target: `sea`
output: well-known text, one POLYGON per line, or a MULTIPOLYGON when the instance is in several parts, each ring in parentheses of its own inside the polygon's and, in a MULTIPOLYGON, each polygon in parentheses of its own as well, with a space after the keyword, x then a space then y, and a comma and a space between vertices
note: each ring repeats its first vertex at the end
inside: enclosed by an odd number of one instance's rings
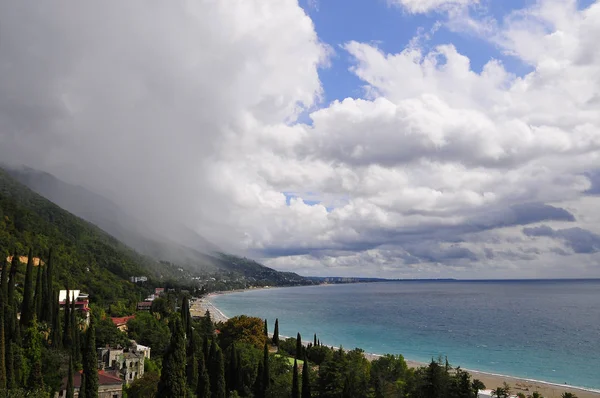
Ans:
POLYGON ((357 347, 374 354, 401 354, 408 360, 427 362, 440 357, 461 368, 595 389, 600 389, 600 280, 525 280, 521 281, 407 281, 260 289, 213 296, 210 300, 227 317, 244 314, 267 319, 271 333, 277 317, 281 335, 295 337, 298 331, 304 340, 312 341, 315 332, 321 343, 351 349, 357 347))

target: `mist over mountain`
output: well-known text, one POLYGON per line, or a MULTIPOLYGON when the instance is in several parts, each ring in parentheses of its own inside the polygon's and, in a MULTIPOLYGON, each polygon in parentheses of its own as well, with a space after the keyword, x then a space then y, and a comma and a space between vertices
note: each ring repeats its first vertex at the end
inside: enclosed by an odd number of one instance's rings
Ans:
POLYGON ((152 229, 147 223, 126 212, 109 199, 86 188, 64 182, 51 174, 25 166, 12 168, 4 167, 8 174, 29 188, 66 210, 96 225, 124 243, 142 253, 157 259, 201 270, 212 271, 219 269, 218 253, 224 251, 185 226, 173 224, 157 231, 152 229))

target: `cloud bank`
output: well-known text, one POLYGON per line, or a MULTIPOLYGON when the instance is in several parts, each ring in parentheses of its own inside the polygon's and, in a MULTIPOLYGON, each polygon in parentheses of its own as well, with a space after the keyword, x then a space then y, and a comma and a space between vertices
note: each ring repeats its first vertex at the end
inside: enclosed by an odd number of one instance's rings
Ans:
MULTIPOLYGON (((350 41, 341 50, 353 59, 351 70, 364 84, 364 96, 323 104, 319 69, 327 66, 330 48, 321 42, 309 17, 294 0, 197 2, 179 5, 139 2, 79 3, 64 9, 27 1, 17 3, 0 0, 0 48, 0 157, 11 163, 25 163, 97 190, 159 227, 173 220, 189 225, 224 247, 261 258, 269 265, 306 274, 341 275, 497 277, 600 276, 597 238, 600 231, 594 210, 600 154, 600 49, 592 39, 600 34, 600 3, 579 11, 575 2, 547 0, 514 12, 501 21, 464 20, 461 29, 487 24, 485 40, 531 68, 529 74, 514 75, 498 60, 490 59, 480 72, 472 69, 470 59, 449 42, 428 50, 413 43, 399 53, 387 54, 372 44, 350 41)), ((469 6, 470 1, 399 1, 395 2, 413 13, 449 10, 448 6, 469 6)))

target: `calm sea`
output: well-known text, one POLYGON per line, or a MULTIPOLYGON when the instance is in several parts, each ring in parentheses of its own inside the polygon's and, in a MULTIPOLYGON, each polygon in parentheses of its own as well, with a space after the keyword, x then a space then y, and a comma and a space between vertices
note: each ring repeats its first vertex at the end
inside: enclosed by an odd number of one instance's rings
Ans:
POLYGON ((465 368, 598 389, 600 385, 600 280, 586 281, 498 281, 394 282, 267 289, 222 295, 212 298, 212 302, 228 317, 245 314, 267 319, 271 333, 275 318, 279 318, 280 334, 290 336, 300 332, 304 339, 311 340, 316 332, 322 343, 349 348, 359 347, 370 353, 400 353, 407 359, 426 362, 433 358, 447 356, 451 364, 465 368))

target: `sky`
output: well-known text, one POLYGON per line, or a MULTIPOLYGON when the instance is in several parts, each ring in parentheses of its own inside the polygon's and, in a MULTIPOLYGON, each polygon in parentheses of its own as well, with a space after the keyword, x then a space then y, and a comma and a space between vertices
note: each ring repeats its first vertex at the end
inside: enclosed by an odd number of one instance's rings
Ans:
POLYGON ((600 1, 585 0, 295 0, 83 1, 61 6, 52 2, 0 0, 0 162, 25 164, 100 193, 158 230, 172 221, 186 225, 228 251, 249 256, 269 266, 306 275, 367 276, 403 278, 497 278, 600 277, 600 110, 600 1))

